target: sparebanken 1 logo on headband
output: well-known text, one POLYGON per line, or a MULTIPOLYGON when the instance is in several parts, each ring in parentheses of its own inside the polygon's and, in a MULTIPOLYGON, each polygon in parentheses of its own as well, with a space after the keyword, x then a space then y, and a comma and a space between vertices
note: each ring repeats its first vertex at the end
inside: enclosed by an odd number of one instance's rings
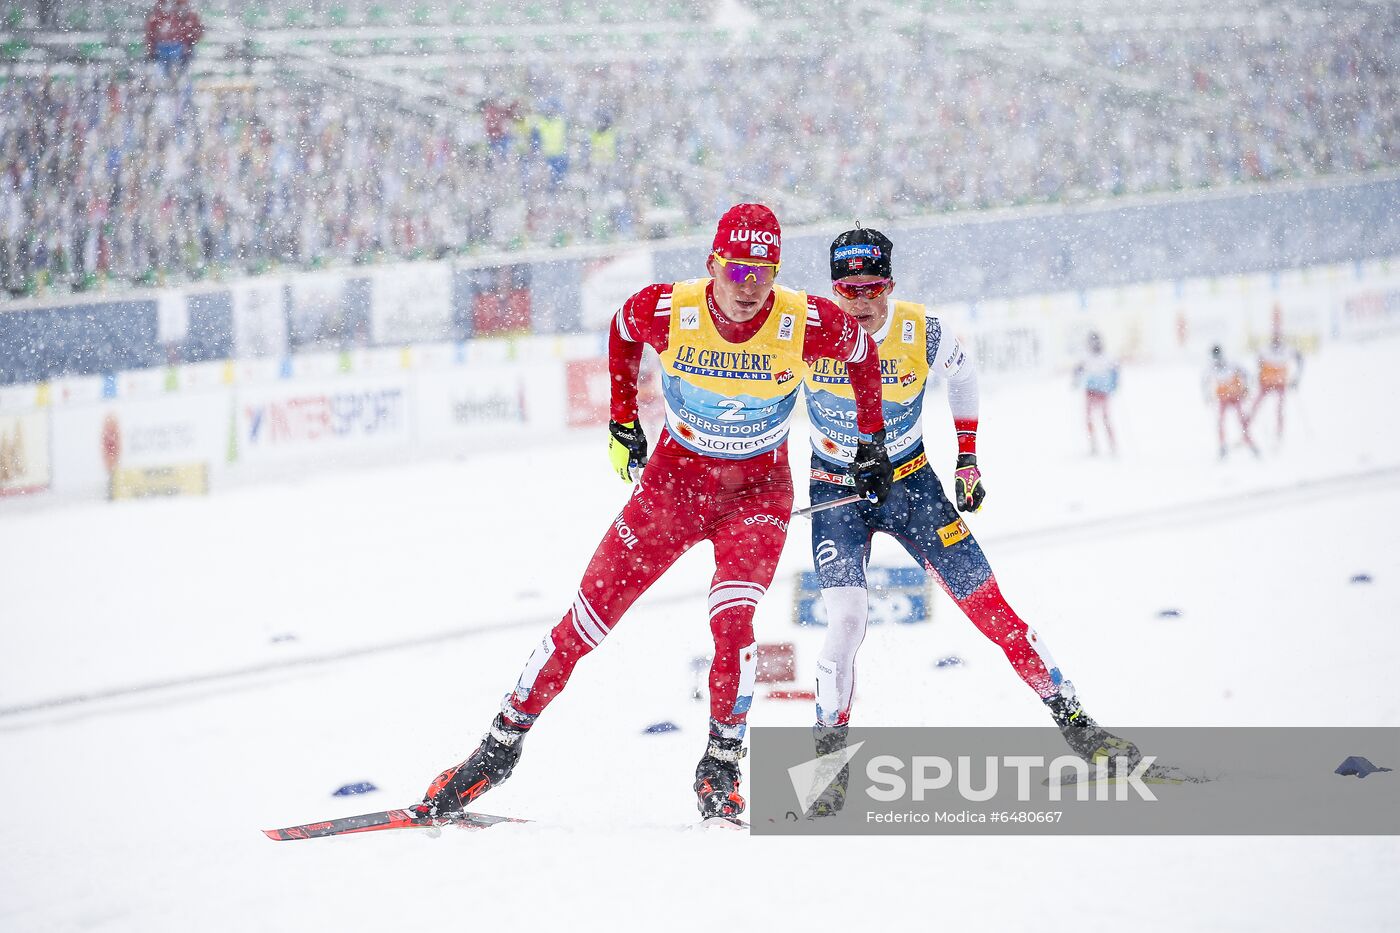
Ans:
POLYGON ((882 256, 880 247, 867 244, 855 244, 838 248, 833 254, 832 259, 838 261, 844 261, 856 257, 878 259, 882 256))

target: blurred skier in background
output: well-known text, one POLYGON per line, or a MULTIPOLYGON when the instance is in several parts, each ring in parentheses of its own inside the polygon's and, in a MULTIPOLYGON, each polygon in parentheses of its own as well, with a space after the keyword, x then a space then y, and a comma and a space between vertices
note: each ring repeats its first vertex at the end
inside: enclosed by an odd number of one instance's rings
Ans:
POLYGON ((631 605, 688 549, 706 539, 714 544, 716 566, 709 597, 709 618, 716 649, 709 674, 710 713, 708 742, 695 772, 694 790, 702 818, 736 818, 746 807, 739 790, 743 740, 758 666, 752 620, 759 600, 771 582, 786 538, 794 494, 785 441, 806 366, 836 360, 849 372, 855 455, 849 469, 855 490, 882 502, 892 483, 880 402, 880 364, 873 344, 859 326, 833 303, 776 285, 782 238, 777 218, 762 204, 739 204, 721 217, 706 266, 711 278, 648 286, 628 299, 611 323, 609 343, 611 386, 610 459, 621 479, 637 483, 626 505, 605 533, 584 574, 572 607, 536 648, 475 753, 433 780, 418 810, 434 815, 460 811, 513 772, 530 726, 565 686, 577 662, 601 643, 631 605), (637 381, 644 344, 659 354, 667 422, 653 454, 637 418, 637 381))
POLYGON ((183 45, 181 29, 172 0, 158 0, 149 13, 145 26, 145 44, 147 58, 160 66, 168 78, 178 70, 183 60, 183 45))
POLYGON ((173 16, 180 45, 180 67, 182 72, 187 71, 195 49, 204 36, 205 29, 201 19, 188 0, 176 0, 173 16))
POLYGON ((1298 350, 1287 346, 1281 334, 1275 332, 1268 345, 1258 356, 1258 390, 1249 414, 1249 422, 1253 423, 1266 397, 1275 397, 1277 406, 1276 440, 1281 441, 1284 433, 1284 419, 1285 397, 1288 391, 1297 388, 1302 370, 1302 356, 1298 350))
POLYGON ((1226 414, 1233 411, 1239 422, 1241 434, 1245 444, 1255 456, 1259 457, 1259 451, 1249 432, 1250 418, 1245 406, 1249 396, 1247 374, 1243 368, 1227 359, 1221 346, 1217 344, 1211 348, 1211 359, 1204 377, 1204 386, 1208 400, 1214 398, 1218 407, 1218 426, 1219 458, 1224 461, 1228 454, 1226 427, 1226 414))
MULTIPOLYGON (((878 230, 858 227, 836 237, 829 254, 836 305, 853 317, 878 346, 882 370, 884 416, 895 483, 883 504, 861 501, 812 514, 812 549, 829 627, 817 666, 815 741, 818 755, 828 755, 846 746, 854 690, 855 658, 866 632, 868 613, 867 567, 873 535, 879 531, 894 537, 919 564, 931 572, 976 627, 1002 649, 1015 672, 1041 699, 1074 752, 1091 762, 1100 757, 1126 759, 1135 765, 1141 756, 1134 745, 1104 729, 1085 713, 1071 683, 1063 677, 1040 638, 1004 599, 983 551, 958 512, 977 512, 985 496, 976 454, 979 396, 975 365, 954 336, 922 304, 893 300, 892 242, 878 230), (930 374, 944 377, 959 448, 953 476, 955 509, 924 452, 921 411, 930 374)), ((849 495, 851 462, 859 456, 851 385, 841 364, 821 359, 811 366, 806 382, 809 420, 813 426, 810 495, 813 505, 849 495)), ((848 775, 844 769, 827 785, 825 773, 818 778, 826 790, 813 802, 811 816, 829 815, 843 807, 848 775)))
POLYGON ((1091 456, 1097 456, 1098 447, 1094 423, 1096 412, 1102 421, 1110 455, 1116 455, 1116 444, 1109 412, 1109 398, 1117 390, 1119 378, 1119 364, 1104 352, 1101 336, 1095 331, 1091 331, 1087 338, 1086 354, 1077 365, 1074 371, 1075 382, 1084 389, 1086 418, 1091 456))

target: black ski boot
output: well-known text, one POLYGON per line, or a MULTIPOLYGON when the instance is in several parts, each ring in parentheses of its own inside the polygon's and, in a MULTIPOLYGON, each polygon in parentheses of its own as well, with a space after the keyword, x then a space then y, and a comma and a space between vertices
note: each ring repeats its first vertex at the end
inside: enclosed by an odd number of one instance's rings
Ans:
POLYGON ((741 779, 739 762, 745 754, 741 739, 720 737, 712 734, 709 738, 706 751, 697 765, 694 789, 697 795, 697 805, 702 819, 717 817, 736 819, 744 812, 747 803, 738 792, 741 779))
POLYGON ((442 772, 432 783, 425 793, 423 801, 416 809, 429 816, 444 816, 465 810, 474 800, 509 777, 520 757, 522 744, 527 731, 504 721, 502 714, 497 714, 478 748, 463 762, 442 772))
MULTIPOLYGON (((818 767, 814 780, 814 789, 821 789, 805 816, 809 818, 819 818, 833 815, 842 810, 849 781, 849 764, 844 765, 838 770, 826 764, 818 767)), ((827 726, 819 723, 812 728, 816 753, 819 758, 838 753, 846 748, 849 729, 849 725, 827 726)))
POLYGON ((1107 766, 1110 776, 1129 772, 1141 762, 1142 754, 1134 743, 1110 733, 1084 712, 1077 697, 1059 695, 1045 700, 1063 737, 1074 753, 1096 768, 1102 762, 1107 766))

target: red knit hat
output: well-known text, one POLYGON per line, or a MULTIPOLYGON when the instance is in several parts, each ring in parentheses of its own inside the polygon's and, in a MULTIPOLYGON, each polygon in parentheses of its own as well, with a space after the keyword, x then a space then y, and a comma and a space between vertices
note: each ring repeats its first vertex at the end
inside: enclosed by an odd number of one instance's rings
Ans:
POLYGON ((779 223, 773 212, 764 205, 752 203, 741 203, 730 208, 719 220, 712 250, 725 259, 754 260, 776 264, 780 261, 781 232, 779 223))

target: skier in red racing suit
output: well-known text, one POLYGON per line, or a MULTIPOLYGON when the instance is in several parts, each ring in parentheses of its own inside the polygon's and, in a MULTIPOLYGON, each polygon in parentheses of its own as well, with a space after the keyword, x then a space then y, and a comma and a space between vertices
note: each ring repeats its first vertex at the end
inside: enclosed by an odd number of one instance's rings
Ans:
POLYGON ((738 791, 745 725, 754 689, 757 655, 752 623, 757 604, 771 582, 787 533, 794 495, 787 455, 788 427, 808 363, 824 356, 846 363, 858 413, 860 449, 851 468, 857 492, 882 502, 891 485, 891 469, 884 447, 878 352, 863 330, 831 301, 775 285, 782 239, 777 217, 763 205, 739 204, 721 217, 706 268, 711 278, 650 286, 630 297, 612 322, 609 343, 611 387, 610 457, 621 478, 637 482, 631 498, 605 533, 583 576, 572 606, 533 652, 478 749, 466 761, 443 772, 430 786, 418 810, 435 816, 459 811, 511 774, 530 726, 566 685, 575 665, 612 630, 629 607, 689 548, 706 539, 714 544, 716 568, 709 594, 709 619, 715 645, 711 670, 709 736, 693 784, 702 817, 738 817, 746 805, 738 791), (652 455, 637 420, 637 380, 644 343, 659 354, 667 423, 652 455))

